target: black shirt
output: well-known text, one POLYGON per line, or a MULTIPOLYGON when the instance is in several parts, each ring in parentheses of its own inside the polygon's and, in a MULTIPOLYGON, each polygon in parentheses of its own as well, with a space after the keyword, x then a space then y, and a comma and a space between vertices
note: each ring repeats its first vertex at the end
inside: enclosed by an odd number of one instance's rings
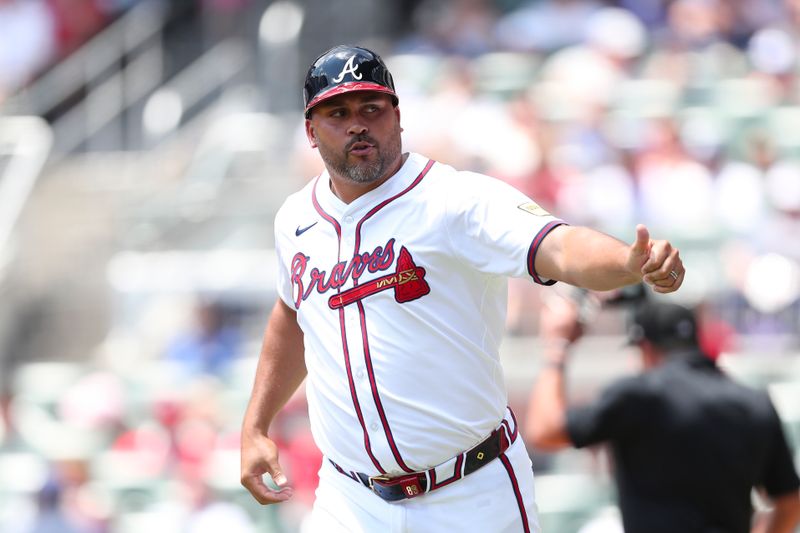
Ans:
POLYGON ((591 406, 569 409, 566 428, 573 443, 578 448, 608 440, 612 448, 620 508, 626 533, 749 533, 751 517, 751 487, 761 486, 773 497, 796 490, 800 484, 779 418, 766 392, 753 390, 732 381, 701 353, 670 354, 664 364, 640 375, 618 381, 604 392, 599 400, 591 406))

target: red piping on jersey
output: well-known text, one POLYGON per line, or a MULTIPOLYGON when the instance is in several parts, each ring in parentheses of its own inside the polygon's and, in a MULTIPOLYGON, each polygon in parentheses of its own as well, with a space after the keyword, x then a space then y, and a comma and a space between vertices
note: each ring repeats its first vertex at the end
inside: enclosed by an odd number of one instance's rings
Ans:
POLYGON ((556 283, 556 280, 543 281, 536 272, 534 265, 536 254, 542 241, 547 234, 558 226, 565 224, 563 221, 558 220, 556 221, 552 221, 546 225, 537 233, 532 242, 528 252, 527 261, 527 266, 528 272, 535 282, 542 285, 552 285, 556 283))
POLYGON ((381 474, 385 474, 385 471, 371 451, 371 445, 358 398, 352 374, 349 352, 346 336, 344 309, 339 309, 339 315, 340 327, 342 338, 342 342, 344 354, 344 361, 350 390, 351 396, 355 409, 357 417, 363 431, 365 448, 373 464, 381 474))
MULTIPOLYGON (((354 381, 353 379, 346 333, 344 309, 339 309, 339 318, 345 367, 347 375, 351 397, 358 420, 363 432, 365 449, 372 462, 375 467, 381 474, 385 474, 386 472, 372 452, 368 433, 360 407, 354 381)), ((337 234, 338 245, 337 261, 340 261, 341 255, 341 227, 337 220, 325 212, 319 204, 316 197, 316 187, 319 182, 319 176, 312 189, 312 202, 319 215, 332 224, 337 234)), ((337 288, 338 293, 341 288, 337 288)))
MULTIPOLYGON (((373 397, 388 443, 398 466, 406 472, 414 472, 404 462, 395 442, 380 398, 372 364, 366 325, 365 313, 363 303, 359 300, 357 303, 360 317, 365 361, 373 397)), ((436 161, 430 159, 424 168, 411 184, 402 191, 380 203, 368 212, 356 225, 355 248, 354 255, 358 255, 361 241, 361 229, 364 222, 388 204, 407 193, 419 184, 436 161)), ((354 279, 354 287, 359 282, 354 279)))
POLYGON ((530 533, 529 525, 524 503, 513 467, 505 453, 502 453, 499 457, 508 474, 518 506, 523 527, 523 531, 526 533, 530 533))
POLYGON ((429 161, 421 172, 413 182, 405 189, 399 193, 385 200, 376 206, 365 215, 357 224, 356 229, 355 249, 357 254, 360 247, 361 234, 360 233, 361 227, 364 222, 385 206, 401 196, 405 194, 418 185, 428 172, 435 162, 434 160, 429 160, 429 161))
POLYGON ((508 434, 512 443, 516 440, 518 433, 518 427, 517 422, 515 416, 509 405, 508 409, 511 417, 514 424, 514 429, 512 433, 508 421, 504 418, 501 423, 505 426, 508 434))
MULTIPOLYGON (((399 466, 405 471, 410 473, 414 471, 405 464, 395 442, 385 414, 377 387, 373 366, 371 362, 371 357, 366 326, 366 322, 364 309, 362 301, 357 302, 362 333, 362 340, 366 363, 366 367, 374 401, 389 445, 395 459, 399 466)), ((343 313, 343 309, 339 311, 343 313)))
MULTIPOLYGON (((341 227, 337 220, 325 212, 322 208, 318 202, 316 195, 316 189, 319 183, 320 176, 318 176, 312 189, 312 202, 317 212, 326 220, 333 225, 336 232, 339 243, 339 248, 340 250, 341 238, 341 227)), ((339 254, 336 260, 340 260, 340 252, 339 254)))

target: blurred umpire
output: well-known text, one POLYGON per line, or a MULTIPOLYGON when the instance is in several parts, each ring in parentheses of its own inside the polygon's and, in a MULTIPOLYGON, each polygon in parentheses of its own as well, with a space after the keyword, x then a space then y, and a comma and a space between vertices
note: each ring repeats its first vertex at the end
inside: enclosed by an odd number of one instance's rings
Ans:
POLYGON ((545 343, 543 364, 530 398, 526 428, 527 440, 540 449, 553 450, 569 446, 580 448, 607 441, 613 456, 619 504, 625 533, 792 533, 800 520, 800 484, 780 420, 766 392, 753 390, 732 381, 699 349, 696 319, 690 310, 676 304, 645 301, 634 309, 628 337, 641 351, 644 373, 612 383, 592 405, 576 407, 567 406, 564 370, 571 345, 581 337, 583 328, 578 306, 573 299, 559 297, 545 303, 540 319, 540 335, 545 343), (750 493, 754 487, 769 499, 772 509, 766 518, 754 520, 750 493))

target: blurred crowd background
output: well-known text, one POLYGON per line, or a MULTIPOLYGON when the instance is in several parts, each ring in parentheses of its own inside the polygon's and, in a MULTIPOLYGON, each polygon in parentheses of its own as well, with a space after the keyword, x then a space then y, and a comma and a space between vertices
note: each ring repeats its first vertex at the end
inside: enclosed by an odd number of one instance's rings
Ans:
MULTIPOLYGON (((309 436, 302 393, 296 396, 275 425, 296 497, 287 505, 260 508, 238 482, 238 435, 267 313, 275 301, 272 219, 283 199, 322 169, 302 130, 301 89, 305 69, 320 52, 337 43, 360 43, 381 52, 393 73, 400 97, 405 147, 459 168, 481 171, 509 182, 572 224, 587 224, 630 242, 638 221, 679 246, 689 273, 677 299, 698 309, 706 351, 738 379, 771 392, 800 459, 800 0, 0 0, 0 531, 13 533, 299 532, 312 500, 320 457, 309 436)), ((547 532, 600 531, 614 516, 614 491, 603 451, 544 454, 532 449, 543 526, 547 532)), ((579 348, 570 376, 573 396, 588 398, 612 378, 635 371, 635 360, 622 341, 627 311, 624 306, 592 311, 591 335, 579 348)), ((511 404, 521 420, 538 362, 536 319, 541 290, 525 280, 509 283, 508 334, 503 350, 511 404)))

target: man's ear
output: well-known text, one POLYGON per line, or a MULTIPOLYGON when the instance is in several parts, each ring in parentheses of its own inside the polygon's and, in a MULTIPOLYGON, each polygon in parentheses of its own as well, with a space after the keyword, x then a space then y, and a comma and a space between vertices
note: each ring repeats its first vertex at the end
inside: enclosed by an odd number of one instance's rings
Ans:
POLYGON ((305 119, 305 130, 308 140, 310 144, 311 148, 317 148, 318 144, 313 126, 311 123, 310 119, 305 119))
MULTIPOLYGON (((399 105, 395 106, 394 107, 394 111, 396 115, 398 122, 399 123, 400 123, 401 115, 399 105)), ((400 130, 402 132, 404 131, 401 125, 400 130)))

